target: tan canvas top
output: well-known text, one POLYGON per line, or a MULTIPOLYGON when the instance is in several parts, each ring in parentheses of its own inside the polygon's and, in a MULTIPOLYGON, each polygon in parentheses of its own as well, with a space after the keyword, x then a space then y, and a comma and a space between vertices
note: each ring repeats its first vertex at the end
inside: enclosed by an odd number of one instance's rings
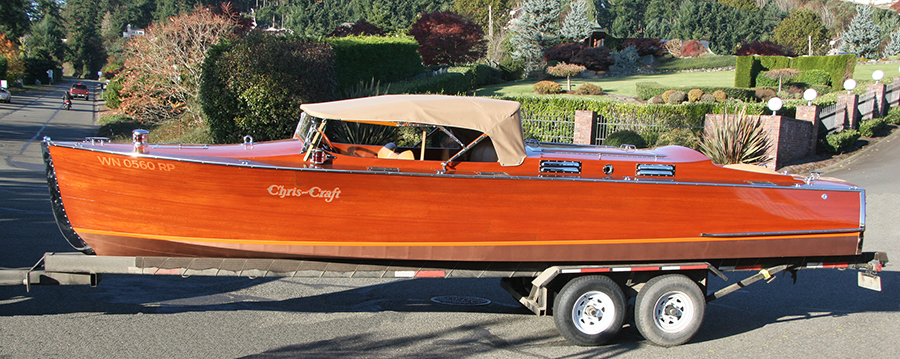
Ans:
POLYGON ((329 102, 306 104, 301 105, 301 109, 311 116, 328 119, 357 122, 378 123, 386 125, 397 125, 401 123, 414 123, 457 127, 480 131, 488 135, 491 139, 497 153, 499 162, 504 166, 513 166, 520 165, 526 157, 518 102, 475 97, 436 95, 385 95, 329 102))

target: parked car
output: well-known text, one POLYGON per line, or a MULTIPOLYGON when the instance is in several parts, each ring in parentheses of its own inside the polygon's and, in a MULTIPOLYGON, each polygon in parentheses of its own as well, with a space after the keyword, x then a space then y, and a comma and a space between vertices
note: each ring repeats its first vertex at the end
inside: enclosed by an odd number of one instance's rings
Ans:
POLYGON ((80 83, 74 83, 69 90, 69 94, 71 98, 77 98, 79 97, 89 101, 89 91, 87 85, 80 83))
POLYGON ((11 103, 11 95, 7 88, 3 87, 0 87, 0 101, 7 103, 11 103))

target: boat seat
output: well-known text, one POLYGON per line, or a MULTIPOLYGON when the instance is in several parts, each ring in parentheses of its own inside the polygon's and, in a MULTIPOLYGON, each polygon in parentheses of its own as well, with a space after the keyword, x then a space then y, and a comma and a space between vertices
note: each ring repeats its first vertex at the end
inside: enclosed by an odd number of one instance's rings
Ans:
POLYGON ((479 143, 475 146, 469 151, 469 161, 474 162, 498 162, 498 157, 496 151, 492 143, 489 138, 487 138, 479 143))
POLYGON ((397 146, 392 142, 391 142, 381 148, 378 153, 378 158, 387 159, 395 159, 414 160, 415 158, 413 151, 408 150, 398 153, 396 151, 397 146))

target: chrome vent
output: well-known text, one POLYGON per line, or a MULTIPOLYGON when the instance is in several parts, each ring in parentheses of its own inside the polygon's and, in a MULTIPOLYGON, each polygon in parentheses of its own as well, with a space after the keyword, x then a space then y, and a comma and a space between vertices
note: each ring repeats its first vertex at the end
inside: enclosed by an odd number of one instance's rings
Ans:
POLYGON ((581 167, 582 163, 579 161, 571 161, 549 160, 542 160, 540 163, 540 173, 556 173, 577 174, 581 174, 581 167))
POLYGON ((675 165, 659 164, 637 164, 636 173, 637 176, 645 176, 668 177, 674 177, 675 173, 675 165))

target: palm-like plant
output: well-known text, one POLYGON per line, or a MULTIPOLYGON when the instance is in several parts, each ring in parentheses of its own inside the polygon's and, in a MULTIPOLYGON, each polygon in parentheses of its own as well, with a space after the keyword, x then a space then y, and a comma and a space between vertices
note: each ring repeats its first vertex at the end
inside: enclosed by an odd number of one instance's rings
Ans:
POLYGON ((745 107, 730 117, 725 110, 722 122, 717 123, 699 139, 701 152, 711 158, 714 163, 723 164, 756 163, 761 163, 769 160, 768 152, 771 146, 762 125, 761 121, 748 116, 745 107))

